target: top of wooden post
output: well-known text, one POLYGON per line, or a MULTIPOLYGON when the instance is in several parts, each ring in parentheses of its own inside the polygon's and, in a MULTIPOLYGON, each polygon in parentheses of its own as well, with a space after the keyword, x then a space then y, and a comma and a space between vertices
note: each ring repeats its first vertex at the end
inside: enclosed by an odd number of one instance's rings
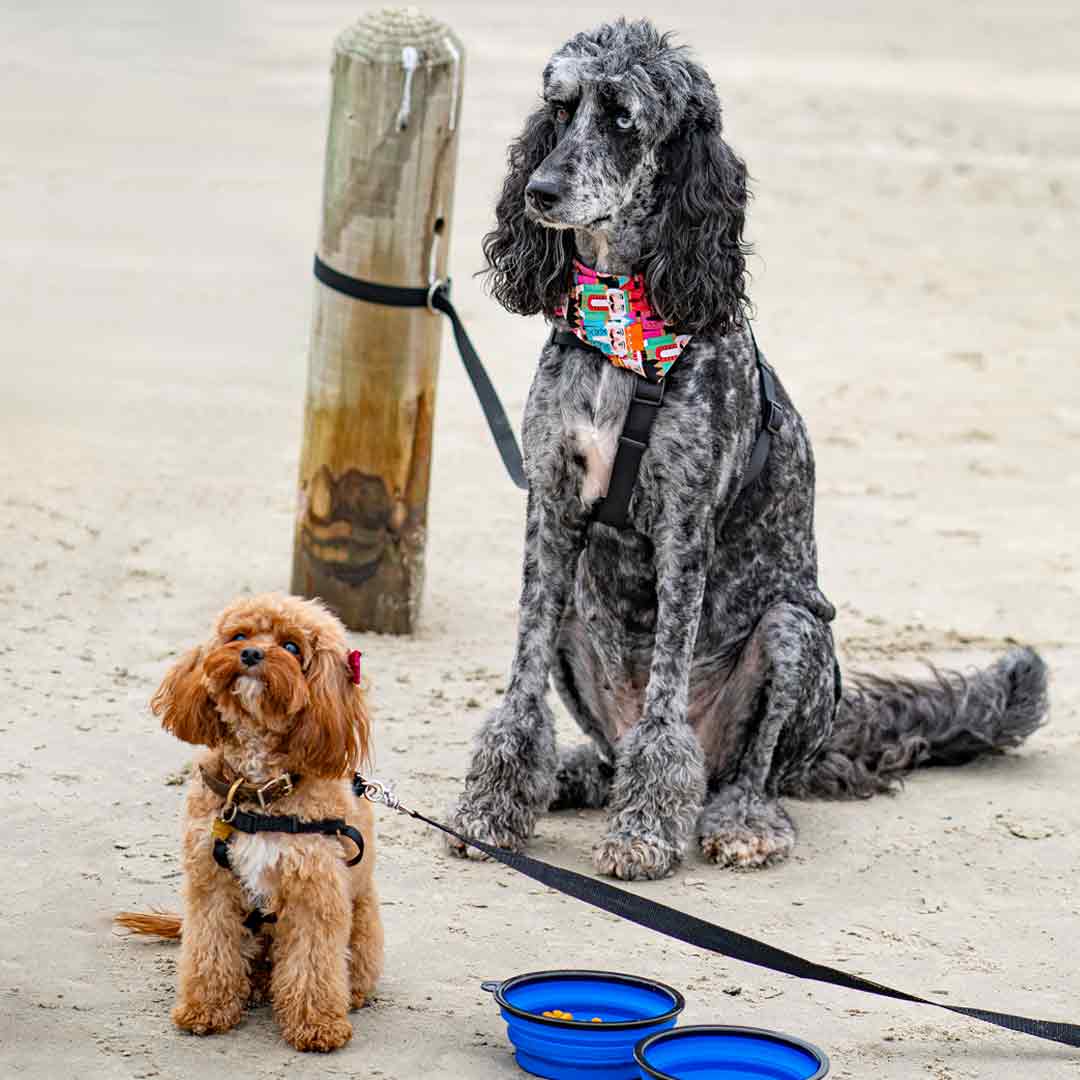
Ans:
POLYGON ((447 25, 413 7, 402 8, 386 8, 366 14, 354 24, 339 34, 335 42, 335 52, 372 63, 402 64, 403 48, 410 46, 416 49, 424 65, 459 62, 463 50, 461 42, 447 25))

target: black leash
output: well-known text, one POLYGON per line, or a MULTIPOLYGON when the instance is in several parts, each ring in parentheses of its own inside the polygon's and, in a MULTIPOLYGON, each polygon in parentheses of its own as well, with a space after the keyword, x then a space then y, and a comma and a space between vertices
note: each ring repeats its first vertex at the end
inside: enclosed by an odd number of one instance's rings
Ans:
POLYGON ((356 300, 396 307, 421 308, 442 312, 450 319, 459 354, 476 393, 501 457, 513 483, 523 490, 527 488, 521 453, 515 436, 499 398, 450 298, 450 280, 435 282, 428 288, 390 286, 366 281, 341 273, 325 263, 316 255, 314 259, 314 275, 324 285, 356 300))
MULTIPOLYGON (((664 399, 664 380, 653 384, 638 376, 630 407, 619 439, 606 495, 594 505, 593 519, 622 531, 629 526, 629 504, 638 479, 642 457, 649 444, 652 428, 664 399)), ((771 450, 772 438, 780 431, 784 411, 777 400, 775 379, 749 327, 759 374, 762 420, 739 490, 741 496, 763 471, 771 450)), ((589 348, 605 356, 602 351, 569 331, 553 330, 549 340, 551 344, 589 348)))
POLYGON ((948 1004, 910 994, 807 959, 593 878, 468 838, 449 827, 404 806, 381 785, 357 776, 353 784, 356 794, 395 809, 450 836, 543 885, 639 925, 688 944, 770 970, 831 985, 906 1002, 928 1005, 1016 1032, 1080 1049, 1080 1025, 1029 1018, 1005 1013, 948 1004))

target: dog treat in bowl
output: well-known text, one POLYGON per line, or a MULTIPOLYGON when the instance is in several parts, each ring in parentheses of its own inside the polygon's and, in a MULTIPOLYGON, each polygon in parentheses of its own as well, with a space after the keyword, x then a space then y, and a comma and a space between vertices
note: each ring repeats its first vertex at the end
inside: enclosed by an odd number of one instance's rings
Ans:
POLYGON ((829 1073, 829 1060, 821 1050, 799 1039, 765 1030, 717 1025, 699 1025, 661 1032, 647 1037, 637 1044, 634 1054, 642 1080, 821 1080, 829 1073))
POLYGON ((483 982, 482 988, 495 994, 520 1068, 534 1075, 559 1080, 587 1077, 591 1080, 636 1080, 639 1074, 633 1058, 634 1045, 645 1036, 672 1028, 685 1004, 681 993, 654 980, 615 973, 592 971, 558 970, 521 975, 502 982, 483 982))

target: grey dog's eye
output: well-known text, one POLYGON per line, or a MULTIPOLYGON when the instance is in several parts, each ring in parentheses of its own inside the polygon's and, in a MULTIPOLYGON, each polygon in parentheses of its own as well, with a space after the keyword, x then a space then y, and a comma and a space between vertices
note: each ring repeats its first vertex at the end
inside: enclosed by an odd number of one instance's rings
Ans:
POLYGON ((633 120, 630 114, 626 112, 620 112, 615 117, 615 125, 621 130, 625 131, 633 128, 633 120))
POLYGON ((282 648, 286 651, 297 657, 299 657, 301 653, 300 647, 294 642, 290 640, 283 643, 282 648))

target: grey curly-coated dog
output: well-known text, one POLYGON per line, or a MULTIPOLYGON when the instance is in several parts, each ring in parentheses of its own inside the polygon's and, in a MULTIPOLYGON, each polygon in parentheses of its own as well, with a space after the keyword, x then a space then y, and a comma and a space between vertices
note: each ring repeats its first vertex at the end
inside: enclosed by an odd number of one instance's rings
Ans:
POLYGON ((541 810, 571 807, 607 807, 607 833, 593 850, 596 869, 626 879, 661 878, 674 870, 694 833, 707 860, 741 868, 783 860, 793 849, 796 832, 779 796, 864 796, 891 788, 898 774, 923 764, 959 764, 987 751, 1016 746, 1041 724, 1047 709, 1045 664, 1032 649, 1016 649, 973 677, 941 673, 925 683, 873 678, 840 692, 830 623, 836 612, 818 587, 814 526, 814 459, 804 423, 778 382, 784 421, 762 473, 740 496, 741 483, 761 423, 760 380, 745 314, 744 218, 747 169, 721 137, 721 109, 709 75, 647 22, 617 22, 571 38, 544 70, 543 102, 512 146, 495 229, 484 239, 493 294, 510 312, 543 313, 555 324, 576 259, 613 274, 643 273, 649 299, 662 318, 693 339, 670 373, 623 532, 591 519, 593 507, 606 490, 614 451, 638 377, 585 346, 550 343, 543 349, 526 408, 523 435, 529 489, 518 641, 505 697, 480 730, 453 824, 464 833, 510 849, 522 849, 541 810), (549 677, 589 741, 558 754, 546 695, 549 677))

